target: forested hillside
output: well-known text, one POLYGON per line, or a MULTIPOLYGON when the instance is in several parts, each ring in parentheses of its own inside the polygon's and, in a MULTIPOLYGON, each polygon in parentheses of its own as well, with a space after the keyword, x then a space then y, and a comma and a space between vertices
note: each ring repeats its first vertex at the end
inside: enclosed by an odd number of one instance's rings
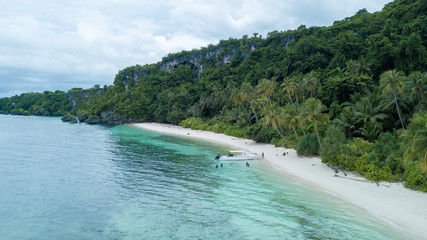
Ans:
POLYGON ((244 36, 240 39, 221 40, 217 45, 210 45, 201 49, 170 54, 157 63, 142 66, 138 65, 123 69, 117 74, 113 85, 88 89, 72 89, 66 93, 60 91, 28 94, 0 99, 0 113, 48 115, 75 115, 81 121, 92 123, 150 121, 173 123, 188 127, 213 131, 294 148, 302 155, 320 155, 324 162, 361 173, 371 180, 405 181, 407 187, 427 190, 427 16, 427 2, 423 0, 397 0, 386 5, 381 12, 369 13, 363 9, 351 16, 326 27, 306 27, 302 25, 295 30, 269 32, 268 36, 244 36))

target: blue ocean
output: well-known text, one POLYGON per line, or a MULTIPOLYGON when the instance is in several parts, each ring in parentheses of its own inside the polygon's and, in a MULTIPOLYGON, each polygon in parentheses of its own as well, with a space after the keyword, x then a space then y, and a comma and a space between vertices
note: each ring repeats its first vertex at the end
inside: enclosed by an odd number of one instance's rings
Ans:
POLYGON ((146 131, 127 125, 95 125, 63 123, 60 118, 25 116, 0 115, 0 239, 223 239, 417 239, 413 235, 374 216, 363 210, 315 188, 295 181, 263 162, 252 161, 250 167, 246 167, 244 162, 225 162, 223 167, 216 168, 215 155, 229 150, 225 146, 146 131))

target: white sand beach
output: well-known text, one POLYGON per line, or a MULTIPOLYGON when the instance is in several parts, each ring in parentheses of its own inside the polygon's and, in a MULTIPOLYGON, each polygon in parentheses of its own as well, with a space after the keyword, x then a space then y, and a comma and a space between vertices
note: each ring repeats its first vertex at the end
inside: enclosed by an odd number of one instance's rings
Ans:
POLYGON ((399 226, 419 236, 424 239, 427 239, 427 194, 425 193, 404 188, 401 183, 396 183, 380 182, 378 185, 363 178, 347 172, 347 177, 341 170, 336 177, 332 169, 322 163, 320 158, 298 157, 295 150, 275 147, 273 145, 256 143, 252 140, 238 138, 204 131, 187 129, 173 125, 153 123, 137 123, 131 125, 147 130, 199 139, 218 143, 231 146, 237 149, 244 149, 252 153, 263 154, 265 156, 262 160, 270 164, 290 177, 302 182, 309 184, 349 202, 366 210, 382 219, 399 226), (283 157, 283 152, 289 152, 283 157))

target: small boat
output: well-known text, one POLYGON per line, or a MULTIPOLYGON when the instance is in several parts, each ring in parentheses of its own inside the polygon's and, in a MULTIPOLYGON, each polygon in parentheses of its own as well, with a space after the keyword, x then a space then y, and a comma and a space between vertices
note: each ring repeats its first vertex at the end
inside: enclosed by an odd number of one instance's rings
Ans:
POLYGON ((228 155, 221 156, 218 154, 215 159, 220 160, 227 161, 231 161, 248 160, 254 160, 259 158, 262 157, 256 154, 251 154, 246 151, 242 151, 240 150, 238 151, 230 151, 228 155))

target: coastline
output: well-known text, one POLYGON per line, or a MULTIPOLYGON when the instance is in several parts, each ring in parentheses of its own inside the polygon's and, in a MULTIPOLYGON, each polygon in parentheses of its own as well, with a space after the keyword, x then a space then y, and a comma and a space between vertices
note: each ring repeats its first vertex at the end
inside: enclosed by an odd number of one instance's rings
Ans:
POLYGON ((175 125, 154 123, 135 123, 130 125, 147 130, 169 134, 194 138, 230 146, 237 149, 244 149, 250 152, 260 154, 264 153, 264 157, 261 161, 267 162, 277 169, 290 177, 311 185, 344 200, 364 209, 382 220, 398 226, 424 239, 427 239, 427 194, 422 192, 411 190, 403 187, 402 183, 396 183, 380 182, 379 185, 348 172, 346 177, 341 170, 336 177, 332 169, 325 164, 321 163, 321 159, 317 157, 298 157, 295 149, 288 149, 281 147, 275 147, 269 144, 257 143, 252 140, 238 138, 206 131, 187 129, 175 125), (286 156, 282 156, 283 152, 287 152, 286 156))

